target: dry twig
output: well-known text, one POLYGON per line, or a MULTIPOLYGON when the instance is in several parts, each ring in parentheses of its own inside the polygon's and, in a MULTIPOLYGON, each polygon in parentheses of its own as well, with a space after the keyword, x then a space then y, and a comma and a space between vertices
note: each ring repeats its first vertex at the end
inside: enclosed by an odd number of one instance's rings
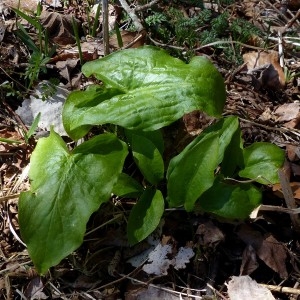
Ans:
MULTIPOLYGON (((287 177, 282 169, 281 168, 278 172, 281 186, 282 188, 282 190, 286 204, 289 209, 295 209, 297 208, 295 200, 293 196, 293 193, 291 188, 287 177)), ((291 213, 290 217, 293 225, 296 232, 300 233, 300 220, 298 215, 292 214, 291 213)))
POLYGON ((264 284, 259 284, 262 286, 267 288, 271 291, 283 293, 298 295, 300 295, 300 289, 292 288, 288 287, 284 287, 272 285, 264 284))
POLYGON ((126 0, 119 0, 119 1, 123 8, 130 17, 131 18, 133 23, 137 30, 139 32, 144 30, 144 26, 142 24, 140 20, 137 16, 135 10, 135 9, 130 8, 126 0))

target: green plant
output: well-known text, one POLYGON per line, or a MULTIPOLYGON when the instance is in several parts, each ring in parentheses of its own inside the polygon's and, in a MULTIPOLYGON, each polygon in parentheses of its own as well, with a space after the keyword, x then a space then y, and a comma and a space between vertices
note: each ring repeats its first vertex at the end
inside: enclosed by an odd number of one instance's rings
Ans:
POLYGON ((39 76, 41 72, 46 73, 47 71, 46 65, 48 62, 50 58, 49 57, 45 57, 43 53, 42 53, 38 51, 32 53, 29 60, 29 64, 27 68, 26 69, 24 76, 25 79, 28 79, 28 82, 27 87, 30 88, 32 87, 33 83, 37 81, 39 76))
POLYGON ((284 70, 285 82, 288 83, 294 79, 295 78, 299 77, 300 75, 300 73, 295 73, 295 72, 290 70, 286 67, 284 67, 283 72, 284 70))
POLYGON ((227 218, 239 219, 246 218, 249 214, 261 201, 261 190, 249 182, 236 183, 233 179, 247 178, 262 184, 278 182, 277 169, 283 164, 284 152, 276 146, 268 143, 256 143, 247 148, 243 148, 239 123, 236 117, 221 118, 217 123, 207 128, 178 155, 172 158, 168 165, 164 157, 164 142, 162 129, 180 118, 186 113, 199 109, 220 118, 225 102, 225 89, 222 77, 210 61, 203 57, 195 57, 187 64, 157 48, 147 46, 141 48, 119 51, 96 61, 86 63, 81 70, 87 76, 93 75, 104 84, 89 87, 86 91, 75 91, 70 94, 63 109, 63 120, 65 129, 74 140, 80 139, 89 132, 93 125, 103 125, 103 129, 116 128, 113 133, 105 132, 82 143, 70 151, 62 138, 52 130, 49 137, 40 139, 32 155, 30 172, 31 190, 21 194, 19 204, 19 221, 22 236, 38 272, 45 273, 49 267, 57 264, 82 243, 87 221, 93 212, 110 199, 111 193, 123 197, 138 197, 137 203, 130 212, 127 229, 129 243, 134 244, 144 239, 157 227, 164 212, 165 205, 172 207, 184 206, 187 211, 202 210, 227 218), (131 158, 140 172, 141 177, 132 177, 127 171, 125 160, 131 158))
MULTIPOLYGON (((34 134, 35 130, 37 129, 41 114, 39 113, 35 118, 33 122, 28 131, 29 132, 24 131, 21 127, 20 129, 22 133, 26 144, 30 143, 29 142, 30 137, 34 134)), ((10 144, 15 144, 13 143, 19 144, 23 143, 23 141, 19 141, 0 137, 0 142, 2 142, 10 144)))
MULTIPOLYGON (((171 51, 177 56, 183 58, 195 56, 194 49, 205 46, 214 42, 220 42, 212 46, 218 48, 218 54, 222 51, 229 62, 239 64, 242 60, 240 45, 236 43, 232 44, 228 43, 230 41, 238 42, 247 44, 253 36, 262 36, 262 32, 250 22, 237 18, 232 18, 226 9, 218 14, 210 9, 203 8, 196 13, 188 17, 178 6, 175 1, 171 3, 167 2, 165 9, 156 6, 145 12, 145 22, 153 39, 158 40, 169 46, 171 51), (184 47, 184 54, 178 50, 184 47), (227 43, 220 43, 225 40, 227 43), (186 52, 190 52, 187 57, 186 52)), ((196 7, 202 7, 202 1, 185 1, 185 6, 192 5, 190 2, 195 2, 196 7)), ((221 5, 229 5, 232 1, 227 0, 225 1, 216 1, 221 5)))
POLYGON ((33 135, 38 127, 39 121, 40 121, 41 113, 38 113, 36 117, 34 119, 31 126, 30 127, 28 131, 28 132, 23 131, 23 135, 26 143, 28 144, 29 142, 29 140, 33 135))
POLYGON ((161 13, 155 12, 154 13, 146 18, 145 21, 148 26, 158 26, 162 24, 162 23, 167 21, 167 19, 165 15, 161 13))
MULTIPOLYGON (((38 16, 30 16, 21 11, 17 9, 13 9, 15 13, 19 16, 24 19, 36 29, 38 37, 38 47, 35 43, 29 34, 21 23, 18 23, 18 29, 16 32, 16 34, 32 53, 31 53, 28 66, 25 71, 24 78, 29 80, 27 86, 29 90, 37 79, 38 79, 40 72, 46 73, 47 70, 46 65, 57 48, 54 46, 49 50, 49 41, 47 31, 43 29, 43 28, 39 21, 38 16)), ((37 10, 39 15, 41 11, 40 3, 37 10)))
POLYGON ((102 4, 100 3, 97 4, 97 7, 95 11, 94 10, 95 5, 95 1, 86 1, 88 2, 84 4, 87 18, 87 22, 86 26, 83 27, 83 31, 84 30, 86 35, 89 35, 93 37, 96 37, 97 32, 99 29, 99 20, 100 14, 102 10, 102 4))
POLYGON ((72 19, 72 25, 73 29, 76 42, 78 49, 79 57, 81 65, 82 64, 84 63, 83 58, 83 56, 82 52, 80 39, 79 35, 78 26, 73 16, 72 19))
POLYGON ((0 90, 1 94, 6 95, 4 96, 9 97, 11 96, 17 98, 21 98, 22 95, 21 92, 16 89, 13 82, 5 81, 4 82, 0 84, 0 90))
POLYGON ((0 142, 11 144, 21 144, 22 142, 23 141, 11 140, 13 139, 1 138, 0 136, 0 142))

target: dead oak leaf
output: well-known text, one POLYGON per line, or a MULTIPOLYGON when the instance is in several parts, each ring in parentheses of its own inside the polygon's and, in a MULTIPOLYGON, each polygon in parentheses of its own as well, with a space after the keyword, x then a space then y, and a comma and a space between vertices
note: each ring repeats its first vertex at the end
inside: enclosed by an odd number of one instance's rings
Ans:
POLYGON ((59 70, 60 75, 64 78, 68 80, 69 84, 71 81, 71 74, 73 70, 74 70, 77 65, 79 61, 79 59, 67 59, 64 61, 58 61, 56 62, 56 66, 59 70))
POLYGON ((259 264, 257 260, 257 256, 255 250, 251 245, 247 245, 243 252, 242 259, 242 263, 240 269, 240 275, 248 275, 254 272, 259 266, 259 264))
POLYGON ((120 49, 121 47, 128 48, 136 48, 141 46, 145 44, 146 36, 146 32, 144 31, 139 33, 130 31, 129 31, 124 30, 120 32, 123 46, 119 45, 118 38, 117 34, 112 35, 109 40, 109 45, 115 49, 120 49))
POLYGON ((294 102, 292 103, 286 103, 282 105, 279 106, 274 112, 275 117, 277 122, 287 122, 297 118, 300 110, 300 103, 294 102))
POLYGON ((222 231, 215 225, 211 221, 200 223, 197 229, 196 234, 198 237, 198 241, 201 246, 210 247, 215 247, 222 241, 224 241, 225 237, 222 231))
POLYGON ((274 51, 267 52, 251 52, 243 54, 243 59, 246 64, 247 69, 247 73, 252 75, 257 89, 263 87, 261 88, 282 89, 285 85, 285 76, 283 70, 278 62, 279 58, 278 56, 278 52, 274 51))
POLYGON ((44 285, 40 276, 37 276, 32 279, 31 279, 29 284, 26 289, 24 293, 26 297, 33 300, 36 299, 48 299, 49 297, 45 295, 44 291, 43 293, 44 285))
POLYGON ((240 229, 237 233, 243 242, 247 245, 251 245, 254 249, 258 257, 270 268, 274 271, 279 274, 280 277, 284 279, 288 277, 288 273, 286 267, 286 259, 287 257, 286 250, 283 244, 278 241, 270 234, 266 234, 264 235, 258 231, 257 231, 246 225, 242 225, 240 229))
MULTIPOLYGON (((64 15, 56 12, 52 12, 44 11, 41 15, 40 20, 43 27, 47 29, 50 38, 53 42, 57 44, 62 45, 74 44, 76 40, 73 34, 72 20, 72 16, 70 15, 64 15)), ((76 19, 74 17, 75 23, 76 21, 78 26, 80 22, 76 19)))

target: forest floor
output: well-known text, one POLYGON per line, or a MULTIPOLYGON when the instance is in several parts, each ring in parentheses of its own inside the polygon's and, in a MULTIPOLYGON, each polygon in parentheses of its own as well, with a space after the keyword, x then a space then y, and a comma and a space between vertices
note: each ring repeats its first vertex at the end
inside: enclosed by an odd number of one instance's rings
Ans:
MULTIPOLYGON (((298 213, 300 196, 300 0, 242 1, 131 1, 131 18, 125 1, 109 1, 109 28, 111 32, 108 45, 110 52, 125 48, 153 45, 165 49, 172 55, 187 61, 193 56, 206 56, 213 62, 225 80, 227 97, 223 116, 233 115, 239 117, 243 140, 246 146, 256 142, 270 142, 285 150, 286 158, 279 184, 263 186, 263 205, 245 221, 227 221, 205 214, 188 213, 182 210, 167 210, 163 218, 164 223, 159 234, 160 244, 175 247, 192 245, 194 255, 185 267, 178 270, 172 266, 154 275, 144 271, 142 266, 128 261, 151 247, 146 241, 130 248, 124 239, 126 224, 117 217, 128 209, 128 200, 113 198, 90 217, 83 245, 42 277, 37 273, 20 236, 18 220, 18 201, 20 193, 30 189, 28 174, 30 158, 39 137, 47 133, 52 123, 63 137, 64 132, 59 119, 48 118, 58 112, 49 110, 46 102, 63 101, 70 91, 83 89, 89 80, 80 73, 82 65, 70 15, 75 17, 79 33, 83 62, 101 58, 106 52, 102 32, 102 17, 96 22, 97 7, 90 1, 43 1, 41 16, 36 19, 37 1, 0 0, 0 175, 0 299, 233 299, 300 299, 300 219, 298 213), (32 136, 28 130, 39 111, 42 117, 32 136), (123 46, 119 41, 115 23, 119 27, 123 46), (40 32, 32 20, 38 20, 42 27, 40 32), (16 13, 15 8, 20 8, 21 13, 16 13), (45 28, 49 36, 43 34, 45 28)), ((178 124, 182 133, 177 141, 197 136, 203 128, 212 122, 211 118, 199 111, 186 115, 178 124)), ((167 257, 158 257, 162 266, 167 257)))

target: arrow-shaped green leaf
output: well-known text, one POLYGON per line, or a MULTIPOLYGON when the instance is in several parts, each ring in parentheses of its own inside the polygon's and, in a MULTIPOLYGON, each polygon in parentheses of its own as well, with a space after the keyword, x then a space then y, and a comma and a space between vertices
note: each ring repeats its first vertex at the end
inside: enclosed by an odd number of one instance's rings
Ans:
POLYGON ((166 51, 150 46, 140 47, 140 48, 118 51, 96 61, 86 63, 81 70, 87 76, 93 75, 104 83, 98 90, 95 96, 95 91, 83 91, 70 94, 65 104, 63 112, 63 120, 66 131, 73 139, 78 139, 88 131, 89 126, 109 123, 119 125, 129 129, 150 131, 158 129, 167 125, 180 118, 186 113, 199 109, 211 115, 220 116, 223 110, 225 99, 225 88, 222 76, 208 59, 198 56, 193 58, 189 64, 170 56, 166 51))
POLYGON ((113 187, 122 169, 127 152, 126 144, 122 142, 113 134, 103 134, 83 143, 70 152, 61 137, 52 130, 49 137, 40 139, 31 157, 30 177, 31 181, 31 190, 21 194, 19 205, 19 220, 22 237, 27 245, 30 256, 39 273, 45 273, 49 267, 56 265, 65 257, 81 245, 86 228, 86 224, 92 213, 98 209, 101 204, 109 199, 113 187))

